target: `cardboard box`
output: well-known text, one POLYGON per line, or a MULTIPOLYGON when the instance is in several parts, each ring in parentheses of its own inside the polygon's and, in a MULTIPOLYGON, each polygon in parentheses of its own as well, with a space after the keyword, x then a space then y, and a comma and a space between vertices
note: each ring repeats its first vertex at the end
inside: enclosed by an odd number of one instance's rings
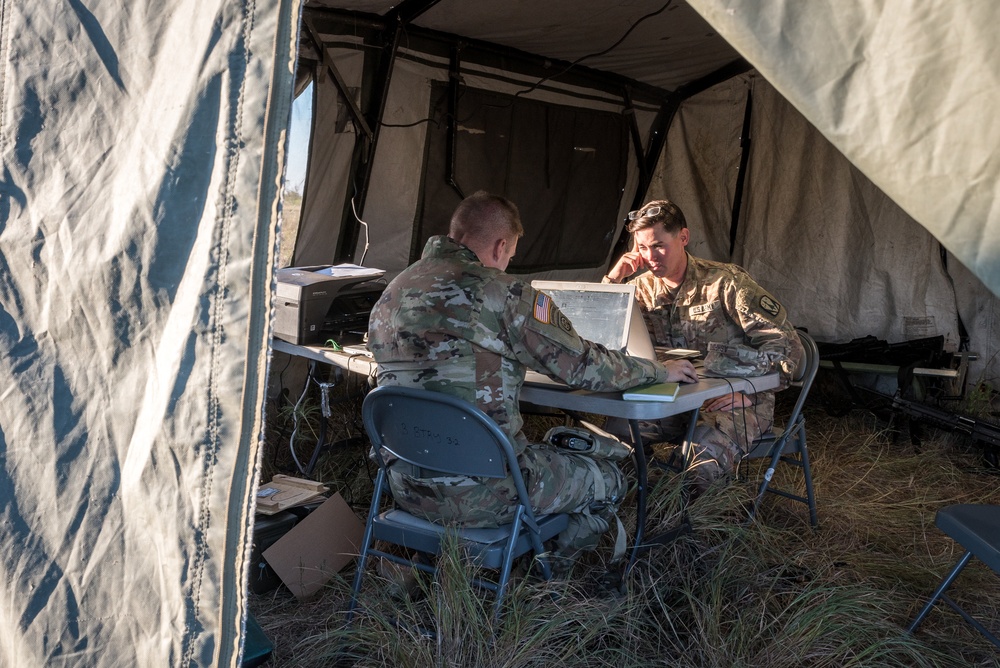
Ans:
POLYGON ((264 552, 264 557, 283 582, 300 601, 308 599, 323 587, 334 575, 354 560, 359 553, 364 529, 364 525, 340 494, 336 493, 301 521, 264 552))

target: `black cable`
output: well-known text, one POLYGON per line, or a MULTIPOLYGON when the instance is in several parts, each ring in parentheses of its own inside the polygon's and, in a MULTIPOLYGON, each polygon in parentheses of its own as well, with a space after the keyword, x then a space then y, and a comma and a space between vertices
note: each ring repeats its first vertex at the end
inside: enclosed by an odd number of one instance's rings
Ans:
MULTIPOLYGON (((758 404, 755 399, 751 405, 752 406, 744 408, 743 419, 744 442, 746 445, 746 451, 741 447, 742 454, 736 464, 736 469, 735 474, 737 479, 740 479, 740 469, 753 448, 753 443, 749 437, 749 434, 746 411, 748 408, 752 408, 759 429, 760 426, 760 420, 757 408, 758 404)), ((751 395, 756 396, 758 392, 753 382, 750 378, 743 378, 750 386, 752 391, 751 395)), ((733 414, 734 425, 736 424, 735 413, 735 408, 733 414)), ((761 435, 765 430, 761 429, 761 435)), ((772 417, 772 427, 773 425, 773 415, 772 417)), ((741 393, 747 396, 746 393, 741 393)))
POLYGON ((531 92, 547 80, 563 75, 571 69, 586 59, 598 57, 606 54, 616 48, 641 24, 645 21, 663 12, 672 4, 673 0, 667 0, 667 2, 659 9, 640 18, 614 43, 609 47, 599 52, 584 55, 571 63, 560 72, 542 78, 529 88, 516 92, 514 97, 531 92))
MULTIPOLYGON (((745 408, 741 406, 740 409, 745 412, 742 414, 743 420, 744 443, 749 447, 749 434, 746 417, 745 408)), ((736 409, 734 401, 730 407, 730 413, 735 427, 738 427, 736 415, 736 409)), ((725 379, 730 388, 731 395, 735 397, 736 391, 732 382, 727 377, 725 379)), ((750 384, 752 389, 755 389, 753 385, 752 381, 746 380, 750 384)), ((741 395, 746 396, 744 392, 739 392, 741 395)))
POLYGON ((435 119, 432 117, 427 117, 410 123, 400 124, 396 124, 380 122, 381 127, 398 128, 405 128, 414 127, 423 123, 432 122, 436 127, 440 127, 440 121, 435 119))
MULTIPOLYGON (((528 88, 516 91, 509 102, 505 104, 479 104, 467 117, 455 119, 459 123, 466 122, 475 116, 483 107, 504 108, 511 106, 516 98, 534 91, 546 81, 563 75, 585 60, 605 55, 616 48, 640 25, 647 20, 656 16, 667 10, 674 0, 668 0, 660 8, 641 17, 612 45, 601 51, 584 55, 569 64, 562 70, 556 73, 548 75, 538 80, 528 88)), ((440 122, 432 117, 428 117, 408 124, 390 124, 379 121, 380 126, 401 128, 412 127, 423 123, 434 122, 439 128, 440 122)), ((448 117, 447 113, 444 118, 448 117)))
POLYGON ((282 392, 285 388, 283 378, 284 373, 288 370, 292 357, 291 355, 286 355, 287 358, 284 366, 278 374, 279 397, 284 398, 282 392))

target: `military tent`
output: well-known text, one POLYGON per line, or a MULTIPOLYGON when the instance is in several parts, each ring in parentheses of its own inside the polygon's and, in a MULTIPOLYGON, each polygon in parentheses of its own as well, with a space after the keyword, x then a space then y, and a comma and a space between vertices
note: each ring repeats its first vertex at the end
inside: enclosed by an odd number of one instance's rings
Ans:
POLYGON ((684 208, 694 233, 693 253, 741 263, 786 304, 795 321, 826 341, 872 334, 891 340, 934 334, 981 354, 975 373, 995 378, 1000 285, 997 140, 998 48, 992 33, 1000 8, 987 0, 801 2, 733 0, 476 0, 308 0, 303 11, 295 0, 172 0, 150 3, 68 1, 64 3, 0 3, 0 365, 0 442, 3 514, 0 665, 235 665, 239 652, 259 439, 285 135, 293 91, 315 82, 314 128, 295 265, 355 260, 396 273, 417 255, 424 238, 443 229, 451 206, 475 188, 502 192, 518 202, 529 229, 513 271, 544 277, 598 279, 619 251, 623 215, 649 197, 668 196, 684 208))

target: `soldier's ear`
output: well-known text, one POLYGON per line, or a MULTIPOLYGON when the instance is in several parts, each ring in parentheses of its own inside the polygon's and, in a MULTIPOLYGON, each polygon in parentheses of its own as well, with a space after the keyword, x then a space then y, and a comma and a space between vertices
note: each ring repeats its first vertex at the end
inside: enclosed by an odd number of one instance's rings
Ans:
POLYGON ((506 239, 501 238, 493 241, 485 243, 481 253, 477 251, 477 255, 482 263, 487 267, 504 269, 501 262, 504 258, 504 252, 508 243, 506 239))
POLYGON ((508 242, 506 238, 500 238, 495 241, 492 248, 492 259, 494 264, 499 264, 505 257, 505 253, 508 242))
POLYGON ((686 227, 680 229, 678 233, 678 237, 684 247, 688 244, 690 237, 689 229, 686 227))

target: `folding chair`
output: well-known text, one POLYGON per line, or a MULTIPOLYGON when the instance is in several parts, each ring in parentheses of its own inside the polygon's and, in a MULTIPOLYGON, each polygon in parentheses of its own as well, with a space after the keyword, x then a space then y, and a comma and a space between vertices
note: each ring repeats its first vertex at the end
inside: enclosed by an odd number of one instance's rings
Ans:
POLYGON ((472 580, 476 585, 495 592, 495 618, 499 616, 513 561, 519 556, 533 550, 544 579, 550 579, 551 571, 542 543, 567 528, 568 516, 562 513, 535 518, 512 444, 492 419, 470 403, 446 394, 421 389, 386 386, 373 389, 363 402, 362 415, 366 430, 372 442, 379 467, 354 580, 348 615, 353 614, 369 554, 403 565, 436 575, 436 567, 373 548, 373 540, 379 540, 423 553, 437 555, 447 532, 456 532, 460 544, 477 566, 500 571, 497 583, 478 578, 472 580), (381 452, 382 448, 401 460, 433 474, 512 479, 519 497, 512 523, 496 528, 466 528, 436 524, 397 508, 379 513, 387 484, 386 464, 381 452))
POLYGON ((745 459, 770 458, 770 463, 766 471, 749 514, 752 520, 767 492, 807 504, 809 510, 811 527, 817 527, 817 513, 806 442, 805 420, 802 409, 819 368, 819 355, 816 343, 807 333, 796 329, 805 352, 803 362, 797 369, 792 384, 800 387, 800 392, 785 429, 773 429, 753 442, 745 459), (806 497, 785 490, 773 488, 771 482, 779 461, 801 468, 804 476, 806 497))
POLYGON ((1000 505, 958 504, 945 507, 937 511, 935 523, 937 527, 965 548, 965 552, 953 569, 948 573, 930 599, 907 629, 907 633, 914 633, 938 600, 943 600, 994 645, 1000 648, 1000 640, 944 593, 965 567, 973 555, 978 558, 995 572, 1000 574, 1000 505))

